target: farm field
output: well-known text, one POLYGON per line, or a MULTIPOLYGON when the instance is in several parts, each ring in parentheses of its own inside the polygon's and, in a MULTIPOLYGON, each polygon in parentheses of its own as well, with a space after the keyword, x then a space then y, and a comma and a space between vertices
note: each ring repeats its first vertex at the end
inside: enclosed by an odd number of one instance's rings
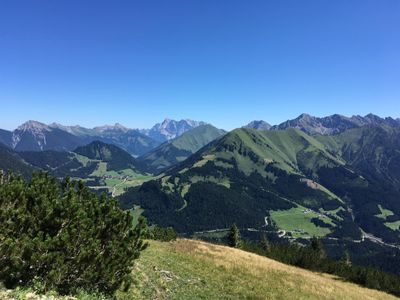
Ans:
POLYGON ((328 228, 318 226, 312 223, 311 219, 315 218, 320 220, 325 223, 331 225, 332 227, 335 226, 331 219, 324 215, 303 207, 299 206, 298 207, 292 208, 288 210, 270 211, 271 218, 275 223, 279 229, 291 232, 292 236, 296 237, 310 237, 314 236, 318 237, 322 237, 330 233, 332 231, 328 228))

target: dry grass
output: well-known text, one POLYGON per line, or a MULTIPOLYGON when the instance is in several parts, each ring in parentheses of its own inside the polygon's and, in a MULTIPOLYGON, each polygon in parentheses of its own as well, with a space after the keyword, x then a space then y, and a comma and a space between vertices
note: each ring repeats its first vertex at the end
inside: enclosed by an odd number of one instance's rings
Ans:
MULTIPOLYGON (((377 291, 364 288, 354 284, 342 281, 338 278, 330 275, 317 273, 287 265, 278 262, 258 255, 224 246, 215 245, 199 241, 182 239, 177 241, 169 246, 174 250, 191 256, 200 258, 218 268, 226 269, 228 273, 232 271, 237 273, 241 277, 245 277, 254 279, 253 284, 264 286, 280 284, 281 295, 271 295, 265 294, 265 299, 277 298, 286 299, 292 298, 302 299, 396 299, 396 297, 377 291)), ((255 289, 250 284, 248 289, 255 289)))

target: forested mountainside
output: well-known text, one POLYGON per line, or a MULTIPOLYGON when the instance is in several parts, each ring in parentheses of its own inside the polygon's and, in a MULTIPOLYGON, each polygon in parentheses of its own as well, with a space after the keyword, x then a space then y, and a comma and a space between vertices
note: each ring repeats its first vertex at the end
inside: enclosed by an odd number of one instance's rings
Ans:
POLYGON ((46 151, 34 152, 36 151, 25 152, 21 152, 17 154, 25 160, 25 161, 39 170, 43 170, 58 178, 62 178, 69 176, 75 179, 83 180, 85 184, 94 190, 103 191, 111 194, 115 196, 124 192, 127 187, 136 186, 151 178, 151 176, 142 173, 137 167, 137 160, 127 152, 121 149, 116 146, 96 141, 85 146, 81 146, 70 152, 46 151))
MULTIPOLYGON (((172 226, 182 233, 191 235, 202 232, 228 228, 234 222, 241 228, 249 228, 276 232, 281 237, 301 240, 316 236, 321 237, 334 247, 338 246, 338 241, 351 241, 359 243, 367 239, 382 245, 386 243, 395 249, 400 242, 400 217, 399 190, 392 178, 397 178, 396 155, 387 163, 381 164, 384 160, 378 159, 373 167, 365 168, 365 164, 350 159, 346 154, 346 140, 349 136, 360 136, 352 131, 330 137, 317 136, 313 137, 297 129, 289 129, 282 131, 259 131, 251 129, 236 129, 210 144, 175 167, 171 169, 162 177, 132 189, 120 197, 120 203, 125 209, 139 204, 149 221, 165 226, 172 226)), ((365 149, 374 154, 373 148, 381 154, 396 148, 399 130, 379 125, 356 129, 364 132, 365 149), (382 139, 392 141, 387 148, 381 144, 382 139)), ((370 154, 371 159, 376 157, 370 154)))

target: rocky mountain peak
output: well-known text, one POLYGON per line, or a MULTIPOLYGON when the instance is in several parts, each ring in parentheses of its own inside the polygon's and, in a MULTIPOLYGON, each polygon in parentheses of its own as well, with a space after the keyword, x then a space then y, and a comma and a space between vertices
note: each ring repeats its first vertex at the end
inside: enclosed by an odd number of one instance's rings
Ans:
POLYGON ((29 120, 18 127, 17 130, 22 131, 34 131, 36 132, 46 130, 46 131, 50 131, 51 130, 50 127, 43 123, 37 122, 39 121, 29 120))
POLYGON ((114 125, 106 125, 95 127, 92 129, 99 132, 110 131, 121 131, 125 132, 129 130, 128 128, 124 126, 119 123, 115 123, 114 125))
POLYGON ((244 128, 250 128, 258 130, 269 130, 272 126, 268 123, 266 121, 260 120, 255 120, 244 126, 244 128))
POLYGON ((314 117, 306 113, 303 113, 299 115, 296 119, 300 119, 307 120, 314 118, 314 117))
POLYGON ((183 119, 179 121, 167 118, 161 123, 157 123, 149 130, 143 130, 142 132, 147 135, 158 141, 163 141, 170 140, 179 136, 185 132, 189 130, 197 127, 201 125, 206 125, 206 123, 204 122, 187 119, 183 119))

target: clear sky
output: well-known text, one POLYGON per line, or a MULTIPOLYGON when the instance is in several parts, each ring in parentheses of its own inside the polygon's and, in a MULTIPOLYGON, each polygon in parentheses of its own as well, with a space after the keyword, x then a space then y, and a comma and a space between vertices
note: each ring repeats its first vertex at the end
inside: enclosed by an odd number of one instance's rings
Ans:
POLYGON ((400 0, 260 0, 243 1, 229 0, 144 0, 140 1, 38 0, 33 1, 1 0, 0 5, 0 128, 12 129, 29 118, 47 123, 55 121, 69 125, 76 124, 91 126, 119 122, 129 127, 149 127, 167 117, 176 119, 187 118, 207 121, 221 128, 230 129, 241 126, 254 119, 263 119, 273 124, 295 117, 303 112, 318 116, 339 113, 346 115, 374 113, 383 116, 400 117, 400 0))

